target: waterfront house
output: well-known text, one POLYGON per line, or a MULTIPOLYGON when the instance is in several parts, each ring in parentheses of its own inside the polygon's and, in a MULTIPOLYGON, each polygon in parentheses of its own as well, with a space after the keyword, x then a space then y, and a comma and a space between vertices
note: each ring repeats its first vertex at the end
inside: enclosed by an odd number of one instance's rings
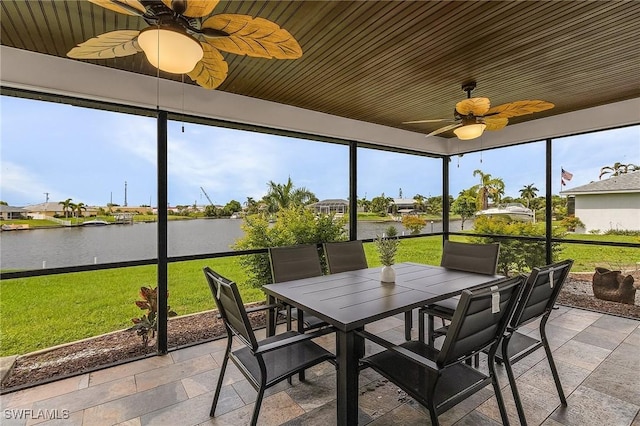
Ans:
POLYGON ((24 219, 27 217, 27 211, 23 208, 6 205, 0 205, 0 220, 24 219))
POLYGON ((586 231, 596 231, 605 232, 611 230, 623 230, 640 231, 640 172, 636 171, 615 176, 605 179, 591 182, 587 184, 564 190, 560 194, 574 199, 574 209, 572 213, 584 223, 586 231))
POLYGON ((341 199, 326 199, 318 202, 310 204, 308 207, 313 209, 316 213, 323 214, 332 214, 343 215, 347 213, 349 204, 347 200, 341 199))
MULTIPOLYGON (((65 214, 62 202, 44 202, 46 203, 41 203, 29 205, 23 207, 27 214, 34 219, 44 219, 48 217, 60 216, 64 216, 65 214)), ((70 218, 72 215, 71 211, 69 210, 67 211, 70 218)))

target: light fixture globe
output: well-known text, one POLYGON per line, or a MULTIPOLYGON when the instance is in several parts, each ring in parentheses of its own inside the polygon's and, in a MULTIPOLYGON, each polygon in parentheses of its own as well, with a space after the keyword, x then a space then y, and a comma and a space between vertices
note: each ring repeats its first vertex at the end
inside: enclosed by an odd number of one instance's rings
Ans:
POLYGON ((148 60, 152 65, 161 70, 166 72, 178 74, 184 74, 193 70, 195 66, 203 57, 203 50, 200 42, 179 28, 175 28, 170 26, 163 26, 161 27, 152 27, 142 30, 138 36, 137 40, 140 47, 144 52, 148 60))
POLYGON ((486 125, 482 123, 476 123, 474 124, 470 124, 464 125, 455 129, 454 130, 454 134, 461 140, 469 140, 474 139, 482 135, 486 127, 486 125))

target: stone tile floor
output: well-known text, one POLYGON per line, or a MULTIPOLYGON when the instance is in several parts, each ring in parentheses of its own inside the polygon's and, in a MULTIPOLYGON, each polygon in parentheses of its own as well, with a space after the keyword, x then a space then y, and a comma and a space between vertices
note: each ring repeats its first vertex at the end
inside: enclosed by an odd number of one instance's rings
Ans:
MULTIPOLYGON (((175 351, 166 356, 150 358, 7 394, 1 396, 2 413, 0 421, 1 425, 226 425, 241 426, 249 423, 257 393, 230 362, 215 419, 208 416, 226 341, 222 339, 175 351)), ((560 306, 553 314, 547 328, 554 356, 568 401, 567 408, 560 405, 545 355, 542 348, 513 366, 529 425, 575 425, 640 426, 640 321, 560 306)), ((325 362, 308 372, 306 383, 294 379, 291 386, 286 381, 268 390, 262 405, 259 425, 335 425, 335 367, 325 362)), ((359 403, 361 425, 429 425, 430 421, 427 411, 371 370, 364 370, 360 376, 361 389, 359 403)), ((441 415, 439 419, 442 425, 500 425, 500 417, 492 390, 489 386, 441 415)), ((403 342, 403 319, 399 316, 372 324, 366 329, 392 341, 403 342)), ((498 365, 499 377, 512 424, 519 424, 504 368, 498 365)), ((522 330, 531 335, 538 333, 538 323, 532 323, 522 330)), ((334 348, 333 335, 321 337, 321 344, 334 348)), ((374 344, 368 344, 367 352, 379 350, 374 344)))

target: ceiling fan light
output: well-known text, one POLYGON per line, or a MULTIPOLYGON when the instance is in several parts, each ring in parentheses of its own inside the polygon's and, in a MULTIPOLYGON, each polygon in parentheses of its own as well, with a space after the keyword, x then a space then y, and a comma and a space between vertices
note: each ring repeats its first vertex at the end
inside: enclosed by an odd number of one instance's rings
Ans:
POLYGON ((197 63, 203 58, 203 50, 200 42, 185 32, 171 27, 150 27, 140 32, 137 40, 140 47, 144 52, 148 60, 152 65, 161 70, 169 73, 182 74, 192 71, 197 63))
POLYGON ((454 130, 455 135, 461 140, 469 140, 474 139, 481 136, 486 128, 486 125, 482 123, 478 123, 476 124, 471 124, 462 126, 455 129, 454 130))

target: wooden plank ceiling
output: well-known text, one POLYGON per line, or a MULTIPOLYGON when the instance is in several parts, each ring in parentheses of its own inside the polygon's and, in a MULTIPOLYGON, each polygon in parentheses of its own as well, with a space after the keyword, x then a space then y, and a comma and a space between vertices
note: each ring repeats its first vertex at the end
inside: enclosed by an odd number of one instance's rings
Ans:
MULTIPOLYGON (((510 119, 511 124, 640 97, 640 1, 556 1, 552 2, 480 1, 230 1, 219 3, 213 13, 244 14, 271 20, 289 31, 304 49, 302 58, 294 60, 270 60, 222 53, 229 65, 228 77, 217 90, 248 96, 363 121, 425 133, 441 127, 441 123, 401 124, 405 121, 425 119, 452 118, 455 103, 465 98, 461 84, 472 79, 478 82, 472 96, 489 97, 492 105, 527 99, 542 99, 556 104, 553 110, 510 119)), ((119 29, 143 29, 148 25, 139 17, 120 14, 82 0, 2 0, 1 5, 1 43, 7 46, 62 57, 79 43, 103 33, 119 29)), ((156 72, 141 53, 123 58, 87 61, 100 65, 154 76, 156 72)), ((181 76, 161 73, 161 77, 180 81, 181 76)), ((451 137, 451 132, 440 136, 451 137)))

